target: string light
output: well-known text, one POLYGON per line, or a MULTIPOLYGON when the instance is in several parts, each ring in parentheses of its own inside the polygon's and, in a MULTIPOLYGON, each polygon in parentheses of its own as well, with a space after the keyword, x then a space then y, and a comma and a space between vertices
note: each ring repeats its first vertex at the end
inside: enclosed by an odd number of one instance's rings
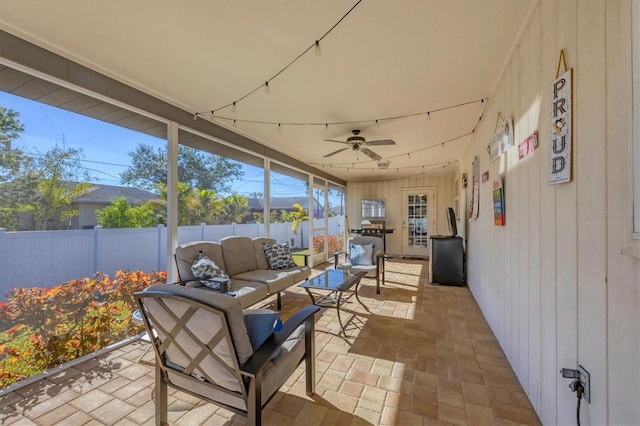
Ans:
POLYGON ((427 112, 427 119, 430 120, 431 120, 431 116, 430 112, 427 112))
POLYGON ((280 123, 278 123, 278 125, 277 130, 280 131, 281 131, 281 127, 282 128, 280 123))
POLYGON ((233 127, 237 127, 236 120, 233 120, 233 127))
MULTIPOLYGON (((362 0, 358 0, 335 24, 313 43, 309 46, 286 65, 279 71, 266 81, 266 84, 262 84, 242 96, 237 98, 235 102, 238 102, 250 96, 264 86, 266 94, 268 92, 268 82, 274 79, 295 63, 305 54, 313 48, 316 56, 319 56, 319 51, 321 55, 320 42, 326 37, 362 2, 362 0)), ((232 106, 232 102, 213 110, 216 111, 232 106)))
POLYGON ((266 81, 264 84, 264 93, 268 95, 269 93, 270 95, 269 81, 266 81))
MULTIPOLYGON (((489 98, 484 98, 447 106, 429 111, 424 111, 406 114, 375 118, 370 118, 348 121, 324 122, 293 122, 271 121, 262 120, 238 119, 236 120, 239 122, 254 124, 278 125, 278 123, 289 126, 323 126, 327 129, 329 125, 348 125, 366 123, 373 123, 383 121, 397 120, 416 116, 425 115, 429 116, 433 112, 438 112, 458 108, 480 102, 489 98)), ((235 119, 228 116, 222 116, 218 115, 217 118, 231 121, 235 119)), ((218 110, 216 110, 209 112, 198 112, 197 115, 207 115, 212 114, 218 110)))
POLYGON ((193 115, 193 119, 194 121, 197 120, 198 116, 198 113, 196 113, 193 115))
MULTIPOLYGON (((234 101, 232 105, 231 110, 232 112, 236 112, 236 102, 234 101)), ((213 112, 212 113, 213 115, 213 112)))

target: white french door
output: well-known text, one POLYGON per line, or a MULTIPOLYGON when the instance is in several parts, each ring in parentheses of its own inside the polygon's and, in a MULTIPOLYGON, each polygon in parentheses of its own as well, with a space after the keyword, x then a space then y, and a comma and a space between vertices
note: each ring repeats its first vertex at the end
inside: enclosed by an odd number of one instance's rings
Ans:
POLYGON ((436 217, 435 192, 435 188, 414 188, 402 190, 402 254, 412 256, 420 256, 424 257, 428 256, 428 250, 429 238, 435 231, 436 217))

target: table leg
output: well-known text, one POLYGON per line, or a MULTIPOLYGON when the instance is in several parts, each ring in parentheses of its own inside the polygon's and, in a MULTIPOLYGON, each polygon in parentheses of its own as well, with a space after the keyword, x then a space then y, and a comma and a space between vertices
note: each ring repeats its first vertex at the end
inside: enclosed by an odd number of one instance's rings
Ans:
POLYGON ((355 296, 357 300, 364 308, 368 310, 367 306, 360 300, 358 293, 358 289, 360 282, 360 280, 359 279, 355 286, 355 296))
POLYGON ((312 301, 312 304, 315 305, 316 303, 315 299, 309 288, 305 288, 305 289, 312 301))
POLYGON ((337 292, 338 296, 336 306, 338 320, 342 330, 344 336, 346 336, 346 332, 340 316, 340 308, 342 293, 344 292, 340 291, 339 291, 337 292))

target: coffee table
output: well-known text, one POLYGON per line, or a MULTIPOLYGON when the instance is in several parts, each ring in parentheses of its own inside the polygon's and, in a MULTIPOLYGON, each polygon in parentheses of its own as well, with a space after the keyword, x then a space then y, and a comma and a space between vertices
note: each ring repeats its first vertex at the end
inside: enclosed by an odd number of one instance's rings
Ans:
POLYGON ((367 308, 358 297, 358 288, 360 281, 366 274, 366 272, 357 272, 345 271, 337 269, 332 269, 323 272, 316 276, 298 285, 298 287, 304 288, 307 292, 313 304, 318 306, 325 307, 336 308, 338 318, 343 334, 346 334, 340 315, 340 306, 343 301, 342 296, 344 292, 354 292, 357 300, 363 307, 367 308), (328 291, 331 293, 325 295, 316 300, 311 290, 328 291))

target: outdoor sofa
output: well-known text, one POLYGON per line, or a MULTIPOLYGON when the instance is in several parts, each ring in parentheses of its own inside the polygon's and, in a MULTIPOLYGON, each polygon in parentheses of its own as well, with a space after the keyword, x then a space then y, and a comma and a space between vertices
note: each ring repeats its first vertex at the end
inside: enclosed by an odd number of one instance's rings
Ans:
POLYGON ((205 285, 193 275, 192 267, 200 252, 211 260, 229 276, 228 294, 238 300, 243 308, 250 306, 274 294, 277 296, 277 310, 281 309, 281 291, 309 278, 312 273, 305 260, 305 266, 291 266, 273 265, 273 258, 269 259, 265 253, 265 245, 274 246, 278 243, 273 239, 264 237, 251 238, 243 236, 232 236, 221 239, 219 243, 208 241, 194 241, 179 245, 175 252, 175 256, 180 282, 184 285, 192 287, 200 287, 205 285), (281 269, 271 269, 278 266, 281 269))

